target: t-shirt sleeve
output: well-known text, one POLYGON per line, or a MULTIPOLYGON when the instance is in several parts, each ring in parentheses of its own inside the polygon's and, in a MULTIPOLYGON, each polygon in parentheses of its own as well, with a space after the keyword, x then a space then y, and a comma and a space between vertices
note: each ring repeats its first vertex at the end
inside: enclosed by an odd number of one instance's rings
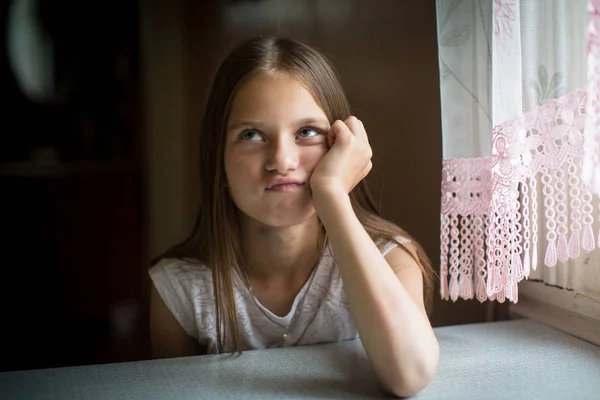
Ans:
POLYGON ((191 289, 185 286, 186 279, 183 279, 184 273, 181 268, 181 262, 176 260, 168 259, 164 259, 155 264, 149 271, 149 275, 159 294, 174 317, 189 336, 198 339, 198 333, 197 326, 195 322, 193 301, 191 295, 191 289))
MULTIPOLYGON (((393 248, 397 247, 397 243, 395 242, 389 242, 382 248, 381 252, 383 256, 387 255, 393 248)), ((402 236, 396 236, 396 240, 400 243, 408 243, 411 241, 410 240, 402 236)))

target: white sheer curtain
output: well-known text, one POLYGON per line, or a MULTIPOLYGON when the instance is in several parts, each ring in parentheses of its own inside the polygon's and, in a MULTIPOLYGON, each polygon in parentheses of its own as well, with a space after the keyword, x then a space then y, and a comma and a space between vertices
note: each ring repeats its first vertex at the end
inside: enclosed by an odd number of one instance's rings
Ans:
POLYGON ((600 171, 598 166, 600 99, 598 88, 600 72, 600 38, 596 44, 595 33, 599 31, 597 0, 437 0, 440 80, 444 160, 442 179, 441 250, 441 294, 444 299, 473 298, 518 301, 518 283, 523 279, 534 279, 567 289, 595 291, 594 268, 600 269, 595 253, 600 204, 595 193, 600 193, 600 171))
POLYGON ((583 179, 588 188, 598 195, 600 195, 600 85, 600 0, 588 0, 588 19, 587 23, 588 43, 587 73, 588 81, 588 108, 593 110, 593 112, 588 112, 584 134, 584 162, 583 179))

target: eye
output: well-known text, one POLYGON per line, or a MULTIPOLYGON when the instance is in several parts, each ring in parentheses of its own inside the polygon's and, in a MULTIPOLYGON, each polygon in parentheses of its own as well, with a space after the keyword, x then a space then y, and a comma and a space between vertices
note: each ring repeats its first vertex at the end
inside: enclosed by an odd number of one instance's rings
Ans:
POLYGON ((262 138, 259 132, 255 130, 248 129, 248 130, 243 131, 239 136, 240 140, 251 141, 261 140, 262 138))
POLYGON ((303 138, 314 137, 320 134, 321 133, 318 129, 311 127, 304 127, 299 130, 298 135, 299 137, 303 138))

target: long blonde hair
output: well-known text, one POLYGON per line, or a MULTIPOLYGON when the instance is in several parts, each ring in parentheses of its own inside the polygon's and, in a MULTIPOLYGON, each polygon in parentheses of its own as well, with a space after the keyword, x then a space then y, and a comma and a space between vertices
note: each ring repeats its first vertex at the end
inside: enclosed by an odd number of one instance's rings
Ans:
MULTIPOLYGON (((282 72, 290 74, 300 81, 314 97, 330 121, 344 120, 351 115, 350 107, 333 68, 324 55, 315 48, 285 37, 254 37, 234 49, 219 67, 211 86, 200 131, 200 208, 194 228, 190 236, 155 259, 153 263, 165 258, 193 259, 204 263, 211 269, 215 299, 217 339, 219 352, 225 351, 228 337, 232 351, 241 352, 243 346, 236 313, 232 265, 240 277, 247 281, 245 270, 241 266, 241 254, 238 210, 225 187, 224 157, 226 125, 232 100, 241 83, 254 74, 282 72)), ((406 249, 404 245, 396 241, 396 237, 401 236, 410 239, 416 248, 416 254, 408 251, 422 269, 426 304, 430 302, 435 274, 428 258, 421 246, 404 230, 379 216, 364 179, 352 191, 349 196, 355 213, 371 238, 382 246, 391 241, 406 249)))

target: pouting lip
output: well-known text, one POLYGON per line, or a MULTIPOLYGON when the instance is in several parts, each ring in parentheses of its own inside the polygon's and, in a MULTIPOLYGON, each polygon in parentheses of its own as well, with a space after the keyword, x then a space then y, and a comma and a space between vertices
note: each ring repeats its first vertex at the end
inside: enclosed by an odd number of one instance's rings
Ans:
POLYGON ((266 189, 270 190, 275 186, 289 184, 295 184, 300 185, 304 184, 304 182, 300 180, 293 178, 275 178, 269 182, 266 189))

